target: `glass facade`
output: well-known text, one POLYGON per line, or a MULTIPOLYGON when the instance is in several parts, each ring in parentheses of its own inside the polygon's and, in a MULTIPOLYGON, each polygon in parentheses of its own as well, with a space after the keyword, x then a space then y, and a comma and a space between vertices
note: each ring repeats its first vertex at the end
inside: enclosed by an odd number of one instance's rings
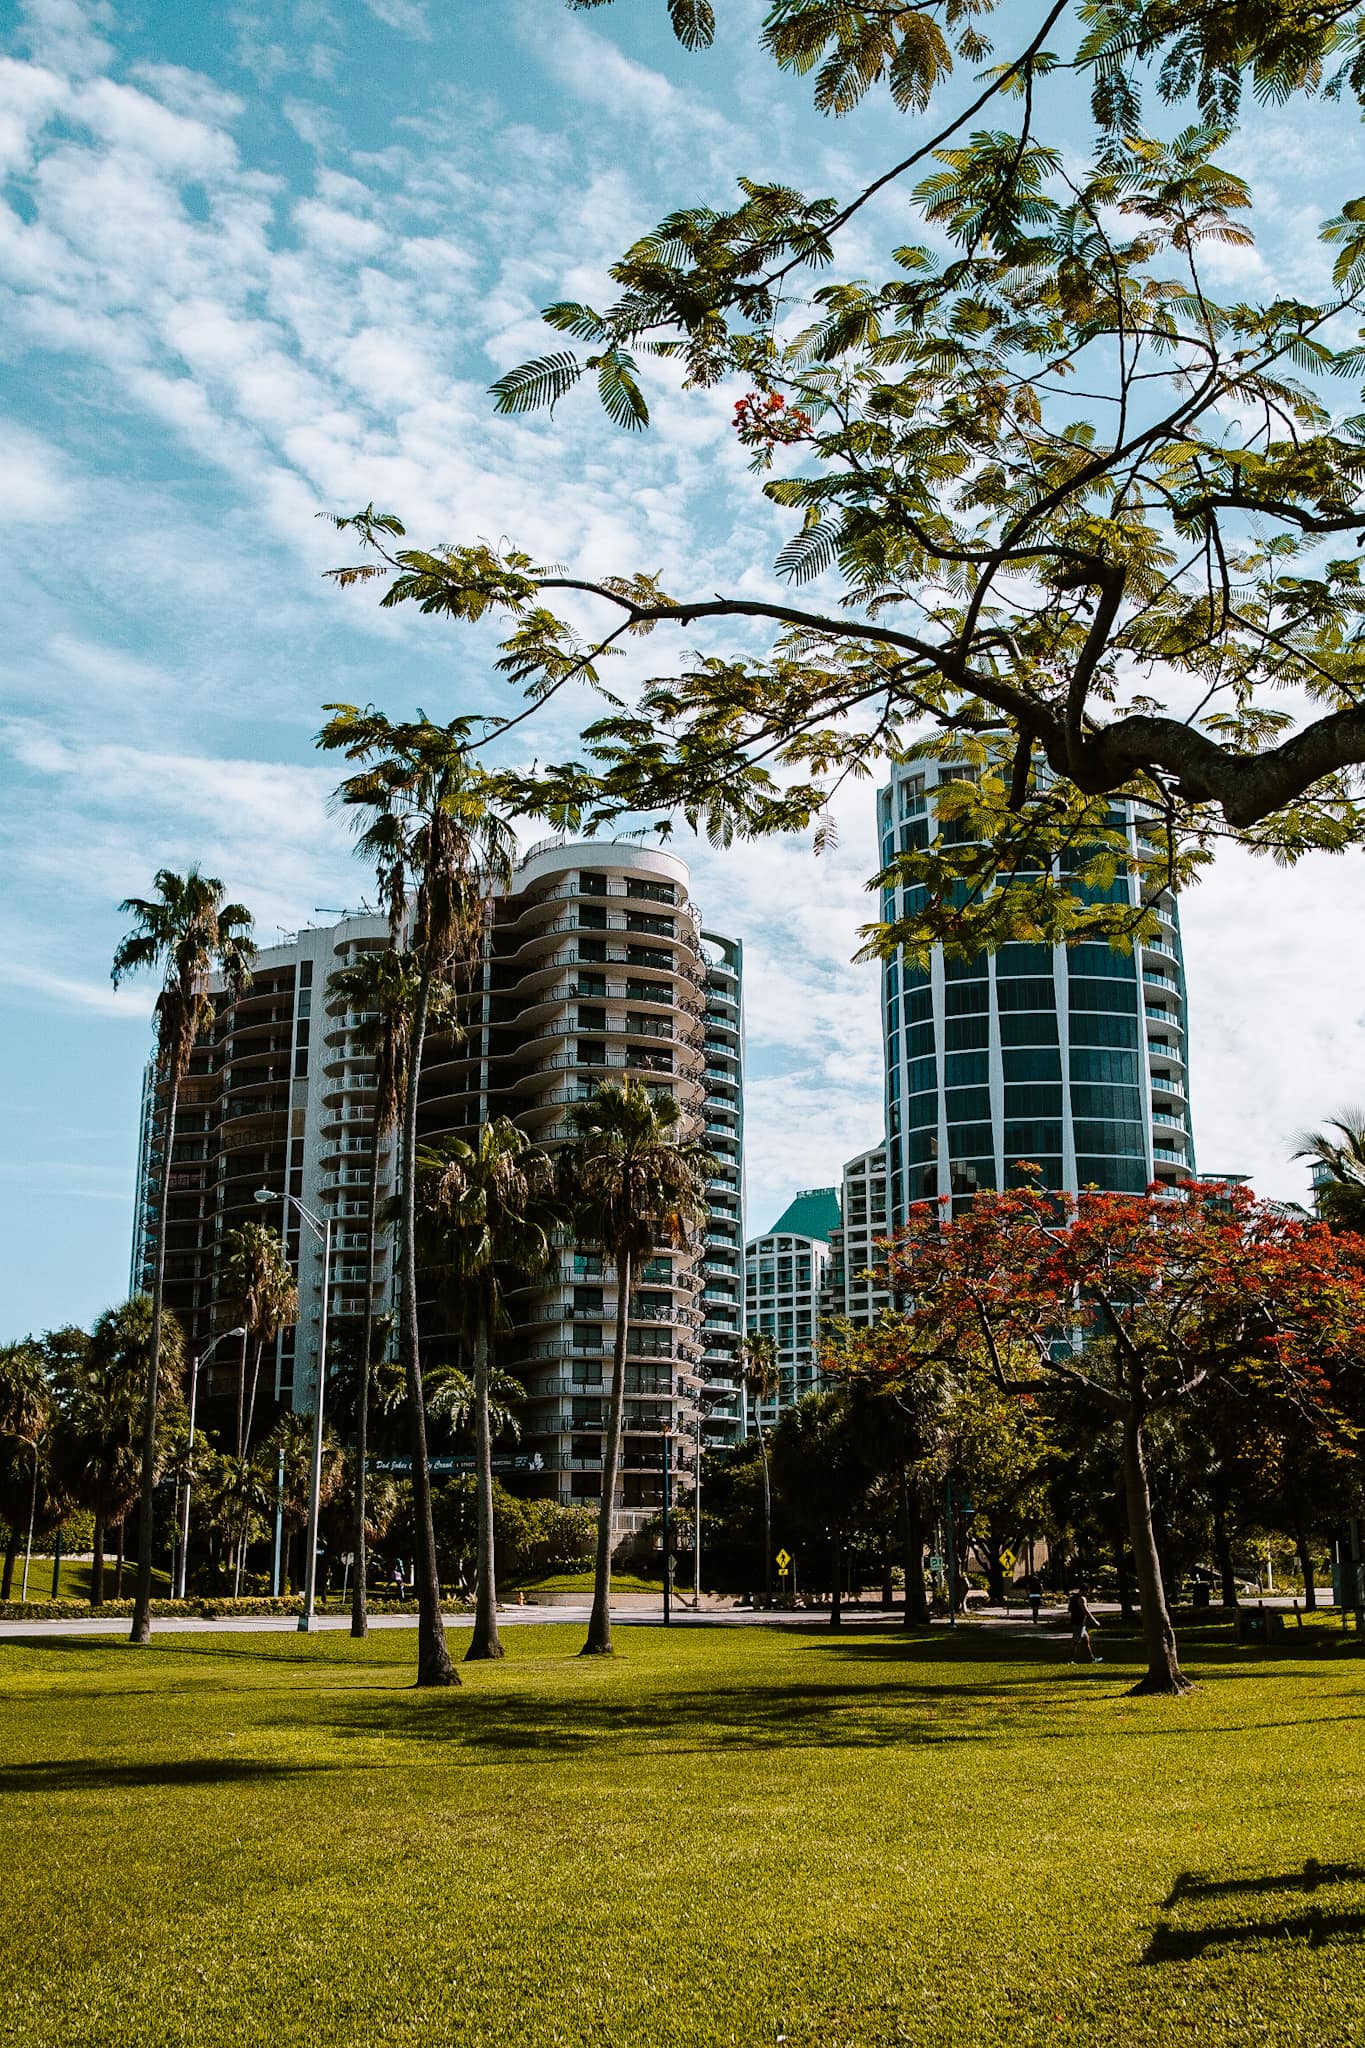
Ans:
MULTIPOLYGON (((1186 1000, 1176 903, 1168 892, 1159 899, 1160 939, 1121 953, 1101 942, 1062 947, 1008 943, 993 955, 952 961, 937 947, 926 970, 898 955, 883 966, 882 1004, 885 1053, 888 1178, 893 1223, 915 1202, 948 1196, 956 1200, 1018 1181, 1020 1161, 1031 1162, 1051 1188, 1140 1192, 1152 1179, 1179 1180, 1195 1172, 1186 1086, 1186 1000)), ((936 761, 897 767, 878 800, 881 865, 930 842, 936 786, 969 771, 936 761)), ((884 918, 922 908, 922 889, 882 890, 884 918)), ((1106 900, 1127 901, 1132 882, 1122 875, 1104 893, 1106 900)), ((1135 836, 1140 822, 1125 805, 1112 821, 1135 836)))

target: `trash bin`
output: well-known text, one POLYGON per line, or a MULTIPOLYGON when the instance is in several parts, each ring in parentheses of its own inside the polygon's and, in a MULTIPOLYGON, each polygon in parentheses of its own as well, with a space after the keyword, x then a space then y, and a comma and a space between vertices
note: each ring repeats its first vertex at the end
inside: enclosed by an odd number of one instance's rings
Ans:
POLYGON ((1239 1642, 1262 1644, 1283 1635, 1284 1617, 1279 1611, 1262 1608, 1239 1609, 1237 1621, 1237 1638, 1239 1642))
POLYGON ((1207 1610, 1210 1605, 1210 1587, 1206 1582, 1200 1581, 1195 1583, 1192 1589, 1191 1600, 1193 1608, 1207 1610))

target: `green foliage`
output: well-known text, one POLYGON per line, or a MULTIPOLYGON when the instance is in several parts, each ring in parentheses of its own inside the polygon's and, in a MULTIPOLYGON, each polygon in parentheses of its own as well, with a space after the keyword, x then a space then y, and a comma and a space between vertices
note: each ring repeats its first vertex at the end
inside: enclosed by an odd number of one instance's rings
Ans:
MULTIPOLYGON (((1356 0, 1054 0, 1026 10, 975 0, 922 5, 778 0, 760 30, 765 50, 830 113, 847 113, 876 89, 916 120, 903 153, 862 189, 835 199, 744 176, 734 206, 678 205, 611 266, 615 298, 547 307, 550 329, 580 344, 508 373, 494 389, 504 411, 556 403, 593 370, 608 417, 634 429, 647 417, 638 365, 660 355, 680 362, 688 386, 736 386, 736 432, 794 525, 777 563, 796 591, 820 583, 825 603, 651 592, 629 571, 596 579, 538 567, 516 547, 395 548, 396 526, 369 511, 350 523, 388 584, 385 597, 467 622, 502 615, 504 670, 535 702, 575 677, 609 694, 577 757, 507 780, 507 795, 562 829, 592 831, 627 812, 685 821, 716 840, 818 827, 840 786, 937 740, 979 765, 976 790, 883 880, 924 891, 920 907, 868 933, 872 947, 980 949, 1006 940, 1141 939, 1158 890, 1189 882, 1229 837, 1286 862, 1365 838, 1362 659, 1365 415, 1359 408, 1365 299, 1364 201, 1348 189, 1321 233, 1336 265, 1333 287, 1312 303, 1274 287, 1259 300, 1217 294, 1211 254, 1254 241, 1257 197, 1231 160, 1255 158, 1257 110, 1365 88, 1365 15, 1356 0), (662 627, 704 644, 626 700, 606 692, 601 670, 623 634, 662 627), (869 201, 899 189, 918 221, 869 277, 837 272, 848 225, 874 236, 869 201), (1139 846, 1113 844, 1112 799, 1139 803, 1152 828, 1139 846), (719 637, 754 619, 772 630, 767 652, 736 654, 719 637), (1077 78, 1091 89, 1091 131, 1075 133, 1077 78), (1134 880, 1139 901, 1117 904, 1100 871, 1134 880), (1002 850, 1021 886, 997 887, 992 864, 1002 850)), ((708 42, 711 20, 673 10, 684 42, 708 42)))

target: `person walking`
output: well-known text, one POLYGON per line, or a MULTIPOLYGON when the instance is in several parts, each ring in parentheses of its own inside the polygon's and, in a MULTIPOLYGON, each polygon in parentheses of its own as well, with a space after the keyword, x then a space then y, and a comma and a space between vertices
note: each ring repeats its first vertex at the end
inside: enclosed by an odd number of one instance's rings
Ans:
POLYGON ((1026 1583, 1026 1592, 1030 1607, 1033 1625, 1038 1625, 1040 1618, 1043 1590, 1040 1578, 1035 1574, 1031 1574, 1026 1583))
POLYGON ((1090 1638, 1091 1631, 1099 1626, 1088 1605, 1085 1586, 1079 1586, 1068 1597, 1068 1613, 1072 1634, 1072 1649, 1069 1661, 1092 1663, 1103 1661, 1095 1656, 1090 1638))

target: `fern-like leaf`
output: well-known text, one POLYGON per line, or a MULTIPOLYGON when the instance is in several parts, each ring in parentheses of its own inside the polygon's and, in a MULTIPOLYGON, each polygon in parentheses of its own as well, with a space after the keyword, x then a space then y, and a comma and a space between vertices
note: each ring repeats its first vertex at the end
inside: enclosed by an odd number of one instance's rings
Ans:
POLYGON ((522 414, 547 406, 552 408, 581 377, 582 367, 574 355, 564 352, 533 360, 506 373, 489 388, 496 401, 496 410, 502 414, 522 414))

